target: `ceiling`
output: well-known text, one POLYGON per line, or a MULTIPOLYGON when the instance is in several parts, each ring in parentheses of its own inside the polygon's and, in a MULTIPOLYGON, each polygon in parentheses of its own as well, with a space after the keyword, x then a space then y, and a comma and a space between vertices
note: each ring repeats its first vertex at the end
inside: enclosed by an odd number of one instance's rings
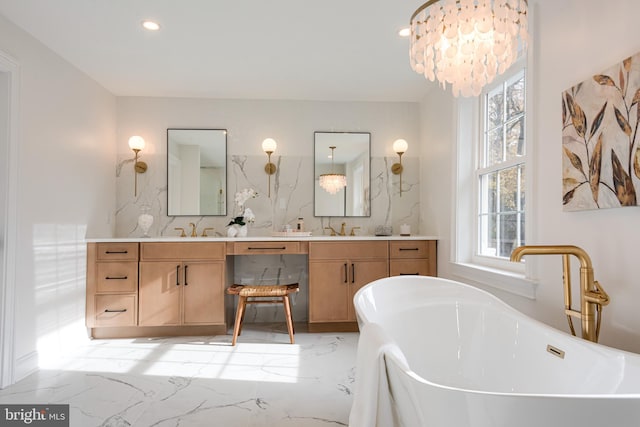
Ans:
POLYGON ((411 70, 408 61, 408 39, 397 36, 398 29, 406 26, 412 13, 423 1, 416 0, 125 0, 0 0, 0 13, 118 96, 145 96, 352 101, 420 101, 433 84, 411 70), (159 32, 148 32, 139 25, 143 19, 153 19, 162 26, 159 32))

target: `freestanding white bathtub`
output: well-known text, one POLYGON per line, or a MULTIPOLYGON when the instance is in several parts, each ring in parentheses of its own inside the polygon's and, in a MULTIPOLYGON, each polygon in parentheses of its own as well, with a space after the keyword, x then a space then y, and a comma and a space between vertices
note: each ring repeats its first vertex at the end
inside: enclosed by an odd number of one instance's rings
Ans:
MULTIPOLYGON (((489 293, 461 283, 433 277, 403 276, 382 279, 371 283, 358 291, 354 299, 362 340, 377 340, 386 373, 385 384, 395 425, 411 427, 423 426, 446 427, 567 427, 640 426, 640 355, 617 350, 576 338, 525 316, 489 293)), ((351 420, 362 420, 354 402, 351 420)), ((369 373, 359 371, 357 366, 356 381, 369 373)), ((359 351, 368 347, 359 343, 359 351)))

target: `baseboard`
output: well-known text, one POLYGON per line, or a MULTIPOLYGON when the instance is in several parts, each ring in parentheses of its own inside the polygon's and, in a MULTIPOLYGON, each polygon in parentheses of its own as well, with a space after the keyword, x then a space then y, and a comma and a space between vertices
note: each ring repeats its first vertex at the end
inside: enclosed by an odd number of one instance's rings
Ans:
POLYGON ((93 328, 89 330, 90 336, 97 339, 120 338, 134 338, 164 336, 196 336, 223 335, 227 334, 227 329, 225 325, 192 325, 188 326, 154 326, 146 327, 142 326, 122 327, 109 327, 93 328))
POLYGON ((357 322, 314 322, 316 323, 308 322, 308 331, 312 333, 340 332, 359 332, 359 330, 357 322))
POLYGON ((14 382, 18 383, 17 382, 38 371, 39 367, 38 364, 39 356, 37 351, 33 351, 29 353, 16 359, 14 366, 14 382))

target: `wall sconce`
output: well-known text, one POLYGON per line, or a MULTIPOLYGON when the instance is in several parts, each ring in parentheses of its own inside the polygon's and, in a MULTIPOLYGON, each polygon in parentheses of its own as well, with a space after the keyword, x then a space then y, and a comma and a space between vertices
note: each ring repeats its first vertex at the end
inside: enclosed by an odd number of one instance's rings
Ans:
POLYGON ((266 138, 262 143, 262 147, 263 151, 267 154, 268 158, 268 162, 265 166, 264 169, 268 176, 268 197, 270 197, 270 176, 274 174, 277 169, 275 164, 271 163, 271 156, 276 149, 277 148, 277 144, 275 140, 271 138, 266 138))
POLYGON ((393 174, 399 175, 400 181, 400 198, 402 195, 402 174, 403 170, 402 161, 402 156, 408 148, 407 142, 403 139, 397 139, 393 144, 393 151, 399 155, 399 163, 393 164, 391 169, 393 174))
POLYGON ((144 162, 138 161, 138 157, 139 153, 145 146, 145 142, 143 138, 139 136, 133 136, 129 138, 128 144, 135 154, 134 167, 134 196, 137 196, 137 174, 141 173, 145 173, 147 169, 147 164, 144 162))

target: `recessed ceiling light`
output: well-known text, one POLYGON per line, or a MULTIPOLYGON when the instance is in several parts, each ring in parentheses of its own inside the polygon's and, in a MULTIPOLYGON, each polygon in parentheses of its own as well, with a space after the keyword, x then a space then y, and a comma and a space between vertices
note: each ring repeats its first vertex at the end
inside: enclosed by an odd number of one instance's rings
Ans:
POLYGON ((410 28, 406 27, 407 28, 403 28, 398 31, 398 35, 402 37, 409 37, 411 33, 410 28))
POLYGON ((142 22, 142 26, 146 29, 152 31, 156 31, 160 29, 160 25, 157 23, 153 21, 149 20, 146 20, 142 22))

